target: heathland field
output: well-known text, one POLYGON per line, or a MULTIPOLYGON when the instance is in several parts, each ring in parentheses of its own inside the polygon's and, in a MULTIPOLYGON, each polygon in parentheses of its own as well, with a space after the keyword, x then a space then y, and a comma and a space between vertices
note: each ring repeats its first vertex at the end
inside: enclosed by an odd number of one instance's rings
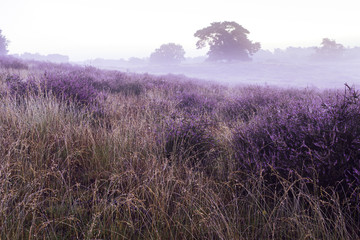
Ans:
POLYGON ((2 58, 0 62, 0 239, 335 239, 360 239, 360 93, 352 86, 345 85, 342 90, 327 90, 297 89, 254 86, 227 86, 173 75, 155 76, 68 65, 59 65, 41 62, 23 62, 13 59, 2 58))

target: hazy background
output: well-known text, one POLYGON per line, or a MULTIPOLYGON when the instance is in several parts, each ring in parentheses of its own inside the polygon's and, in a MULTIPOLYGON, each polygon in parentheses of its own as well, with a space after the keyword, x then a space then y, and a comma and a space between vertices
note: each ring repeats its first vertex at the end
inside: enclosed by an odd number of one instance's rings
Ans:
POLYGON ((235 21, 250 31, 249 39, 260 42, 263 49, 285 48, 289 46, 318 46, 324 37, 335 39, 346 47, 360 45, 360 35, 358 29, 360 4, 358 0, 303 0, 299 1, 279 0, 225 0, 221 1, 195 0, 172 1, 168 0, 135 0, 129 1, 109 0, 0 0, 0 28, 5 36, 10 40, 9 50, 10 54, 27 52, 45 54, 51 54, 55 53, 68 55, 71 61, 78 61, 93 58, 111 58, 148 57, 152 51, 163 43, 174 42, 183 46, 187 57, 192 57, 206 54, 206 49, 196 50, 195 44, 197 40, 192 36, 196 31, 207 26, 212 22, 221 21, 235 21))
POLYGON ((3 34, 10 42, 8 49, 10 54, 30 59, 34 57, 41 60, 49 60, 45 56, 50 56, 58 62, 73 62, 116 70, 162 74, 172 73, 236 84, 246 83, 291 86, 328 88, 342 87, 345 82, 356 85, 360 83, 360 64, 359 57, 353 57, 343 61, 318 62, 311 59, 315 46, 319 46, 323 38, 330 38, 350 49, 360 45, 359 22, 360 24, 360 2, 356 0, 304 0, 300 1, 278 0, 226 0, 220 1, 198 0, 171 1, 167 0, 134 0, 130 1, 98 0, 0 0, 0 28, 3 34), (250 31, 248 39, 261 43, 262 50, 255 55, 252 62, 225 64, 204 63, 207 48, 196 50, 194 33, 198 30, 220 21, 235 21, 250 31), (161 45, 170 42, 182 45, 186 53, 186 61, 176 66, 154 66, 148 64, 147 59, 153 51, 161 45), (299 51, 288 51, 290 47, 301 47, 299 51))

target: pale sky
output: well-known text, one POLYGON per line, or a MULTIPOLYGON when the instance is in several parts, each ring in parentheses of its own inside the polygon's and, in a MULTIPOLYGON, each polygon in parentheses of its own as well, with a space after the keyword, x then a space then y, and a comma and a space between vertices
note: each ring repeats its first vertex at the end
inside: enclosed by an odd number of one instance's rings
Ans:
POLYGON ((198 30, 218 21, 235 21, 250 31, 248 38, 255 42, 260 42, 263 49, 285 48, 289 46, 299 47, 319 46, 323 37, 333 39, 347 47, 360 46, 360 0, 220 0, 216 1, 210 0, 130 0, 126 1, 116 0, 0 0, 0 28, 3 34, 10 40, 9 49, 10 54, 27 52, 47 55, 55 53, 68 55, 72 61, 99 58, 116 59, 134 57, 147 57, 162 44, 172 42, 184 46, 187 58, 206 54, 207 50, 197 50, 195 44, 197 40, 193 35, 198 30))

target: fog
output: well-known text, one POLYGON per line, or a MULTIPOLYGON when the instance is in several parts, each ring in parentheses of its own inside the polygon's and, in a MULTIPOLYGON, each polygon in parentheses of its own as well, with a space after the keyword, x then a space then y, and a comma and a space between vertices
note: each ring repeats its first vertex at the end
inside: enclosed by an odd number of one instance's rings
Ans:
POLYGON ((326 59, 317 57, 317 47, 289 47, 285 49, 275 49, 275 51, 261 50, 251 56, 251 61, 232 61, 228 62, 222 61, 208 61, 207 55, 191 58, 185 58, 182 62, 170 64, 166 62, 160 63, 152 63, 149 58, 141 58, 133 57, 126 59, 105 59, 101 58, 91 59, 84 61, 70 61, 68 55, 52 54, 45 55, 26 53, 14 56, 26 60, 48 61, 58 63, 70 63, 96 67, 101 69, 116 70, 124 72, 145 73, 156 75, 166 75, 170 74, 183 75, 189 78, 199 79, 229 85, 261 85, 274 86, 286 88, 313 88, 322 90, 326 89, 343 88, 345 83, 351 86, 360 87, 360 47, 346 48, 341 55, 326 59))
POLYGON ((192 57, 204 54, 194 46, 196 41, 193 35, 198 30, 213 22, 229 20, 239 23, 250 31, 249 39, 260 42, 263 49, 285 48, 289 46, 317 46, 323 37, 334 39, 346 46, 356 46, 360 44, 360 39, 357 29, 360 21, 359 6, 359 0, 346 0, 341 2, 333 0, 307 0, 299 1, 277 0, 248 0, 244 1, 232 0, 227 0, 223 2, 204 0, 190 1, 192 0, 177 1, 155 0, 151 1, 139 0, 133 1, 99 0, 30 0, 1 0, 0 7, 0 28, 10 42, 9 47, 9 54, 21 54, 25 52, 38 53, 45 55, 56 53, 69 56, 71 61, 82 61, 87 59, 100 57, 107 59, 128 58, 132 56, 144 58, 148 56, 157 47, 164 43, 173 42, 183 45, 188 57, 192 57))
POLYGON ((79 63, 84 65, 93 66, 105 69, 118 70, 127 72, 146 73, 160 75, 173 74, 184 75, 191 78, 195 78, 213 81, 224 84, 231 85, 246 85, 251 84, 284 87, 307 88, 305 87, 321 89, 343 88, 345 83, 359 87, 360 85, 360 48, 354 48, 348 51, 346 55, 339 59, 318 59, 314 57, 315 50, 311 48, 289 48, 285 50, 278 49, 274 52, 261 50, 252 57, 252 61, 242 62, 210 62, 206 61, 206 56, 195 58, 188 58, 180 64, 153 64, 149 63, 148 59, 132 58, 125 60, 115 60, 97 59, 80 62, 79 63))
POLYGON ((2 0, 0 11, 0 29, 8 41, 8 54, 25 59, 33 59, 42 61, 67 62, 129 72, 157 74, 176 74, 234 85, 245 84, 273 85, 287 87, 342 88, 344 84, 358 85, 360 81, 360 49, 360 39, 357 31, 360 20, 358 0, 347 0, 341 3, 331 0, 275 1, 257 0, 248 1, 228 0, 222 3, 204 0, 171 2, 163 0, 146 1, 84 0, 75 1, 65 0, 48 1, 44 0, 2 0), (249 40, 261 43, 261 50, 254 54, 251 61, 210 62, 205 59, 210 46, 199 49, 194 33, 214 22, 233 21, 244 27, 249 40), (180 44, 186 52, 184 60, 178 64, 153 64, 149 59, 154 50, 164 43, 173 43, 180 44), (316 50, 323 38, 334 39, 345 48, 344 54, 331 59, 316 58, 316 50))

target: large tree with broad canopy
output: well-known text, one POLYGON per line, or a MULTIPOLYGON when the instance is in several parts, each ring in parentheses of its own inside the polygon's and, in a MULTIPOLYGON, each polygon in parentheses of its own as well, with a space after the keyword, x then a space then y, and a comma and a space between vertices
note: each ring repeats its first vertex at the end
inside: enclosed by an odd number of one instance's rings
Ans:
POLYGON ((233 22, 226 21, 224 22, 214 22, 209 26, 198 31, 193 35, 199 39, 196 45, 198 49, 202 48, 208 45, 210 48, 208 52, 209 60, 212 61, 219 61, 223 60, 228 61, 236 60, 247 61, 251 59, 250 56, 256 52, 262 47, 258 41, 254 43, 247 38, 247 36, 250 32, 246 29, 237 23, 233 22))

